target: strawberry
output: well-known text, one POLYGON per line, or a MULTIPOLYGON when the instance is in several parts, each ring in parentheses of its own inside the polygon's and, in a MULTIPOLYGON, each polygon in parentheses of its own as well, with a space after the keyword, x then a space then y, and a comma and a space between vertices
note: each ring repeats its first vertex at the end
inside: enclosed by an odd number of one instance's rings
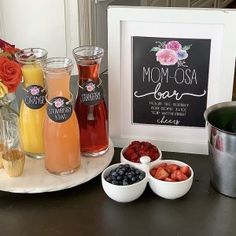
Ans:
POLYGON ((190 177, 191 173, 189 166, 182 166, 180 169, 180 171, 188 177, 190 177))
POLYGON ((175 164, 170 164, 166 166, 166 170, 170 173, 173 173, 174 171, 179 169, 179 166, 175 164))
POLYGON ((176 176, 178 181, 183 181, 189 178, 179 170, 176 170, 176 176))
POLYGON ((169 177, 169 173, 163 168, 158 168, 156 172, 154 177, 160 180, 164 180, 165 178, 169 177))
POLYGON ((150 174, 154 177, 156 173, 156 169, 154 168, 150 170, 150 174))
POLYGON ((175 181, 177 181, 177 170, 176 170, 172 173, 171 174, 171 179, 175 181))
POLYGON ((166 168, 167 164, 168 163, 163 163, 159 165, 155 168, 163 167, 161 168, 166 168))

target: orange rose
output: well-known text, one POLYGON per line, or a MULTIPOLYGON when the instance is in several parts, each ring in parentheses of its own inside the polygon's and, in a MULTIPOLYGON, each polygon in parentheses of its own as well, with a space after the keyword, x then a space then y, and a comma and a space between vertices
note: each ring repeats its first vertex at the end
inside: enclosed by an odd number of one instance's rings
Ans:
POLYGON ((7 59, 9 58, 4 57, 0 57, 0 81, 7 87, 9 92, 15 92, 21 80, 22 74, 20 66, 17 62, 7 59))

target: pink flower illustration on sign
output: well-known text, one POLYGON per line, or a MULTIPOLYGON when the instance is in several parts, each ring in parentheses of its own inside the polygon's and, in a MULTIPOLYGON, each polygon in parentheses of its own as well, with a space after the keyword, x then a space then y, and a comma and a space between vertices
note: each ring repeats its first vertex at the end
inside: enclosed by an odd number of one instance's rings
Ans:
POLYGON ((162 49, 156 53, 156 61, 159 61, 161 65, 174 65, 176 64, 178 60, 177 55, 173 50, 167 49, 162 49))
POLYGON ((170 41, 166 44, 166 48, 169 49, 170 49, 177 52, 178 51, 182 48, 182 45, 177 41, 170 41))
POLYGON ((31 88, 30 91, 30 92, 33 96, 38 95, 40 91, 38 87, 35 86, 31 88))
POLYGON ((183 46, 179 41, 173 40, 172 40, 168 42, 163 42, 157 41, 156 44, 158 45, 150 49, 151 52, 156 52, 155 57, 156 55, 156 61, 160 63, 161 65, 168 66, 177 64, 178 66, 182 66, 186 67, 185 62, 184 60, 188 58, 189 55, 187 51, 191 48, 192 45, 185 45, 183 46))
POLYGON ((64 104, 64 103, 63 99, 59 98, 55 100, 54 103, 55 107, 58 108, 62 107, 64 104))
POLYGON ((86 85, 86 88, 88 92, 92 92, 95 88, 95 85, 92 83, 90 83, 86 85))

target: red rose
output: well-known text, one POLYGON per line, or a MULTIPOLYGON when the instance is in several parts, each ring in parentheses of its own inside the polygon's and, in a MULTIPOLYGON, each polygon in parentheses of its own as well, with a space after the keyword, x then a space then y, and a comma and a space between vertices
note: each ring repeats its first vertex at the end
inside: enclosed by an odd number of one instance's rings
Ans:
POLYGON ((7 86, 9 92, 15 92, 21 80, 22 74, 20 66, 17 62, 7 59, 9 58, 4 57, 0 57, 0 81, 6 86, 7 86))

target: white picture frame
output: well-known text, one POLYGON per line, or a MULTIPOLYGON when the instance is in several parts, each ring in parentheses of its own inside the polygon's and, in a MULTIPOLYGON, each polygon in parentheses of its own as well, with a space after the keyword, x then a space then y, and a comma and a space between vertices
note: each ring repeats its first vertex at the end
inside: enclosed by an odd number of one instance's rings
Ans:
POLYGON ((219 102, 228 101, 232 101, 232 96, 234 75, 236 52, 236 32, 235 28, 236 16, 236 11, 229 9, 200 9, 178 8, 135 7, 134 7, 114 6, 108 7, 108 79, 109 103, 108 107, 109 111, 109 130, 112 141, 116 147, 122 147, 128 144, 133 140, 147 140, 157 145, 164 151, 192 153, 208 154, 208 136, 206 124, 202 127, 196 127, 148 124, 133 123, 133 89, 132 81, 133 77, 132 52, 132 41, 134 37, 147 37, 210 39, 211 41, 207 91, 206 108, 219 102))

